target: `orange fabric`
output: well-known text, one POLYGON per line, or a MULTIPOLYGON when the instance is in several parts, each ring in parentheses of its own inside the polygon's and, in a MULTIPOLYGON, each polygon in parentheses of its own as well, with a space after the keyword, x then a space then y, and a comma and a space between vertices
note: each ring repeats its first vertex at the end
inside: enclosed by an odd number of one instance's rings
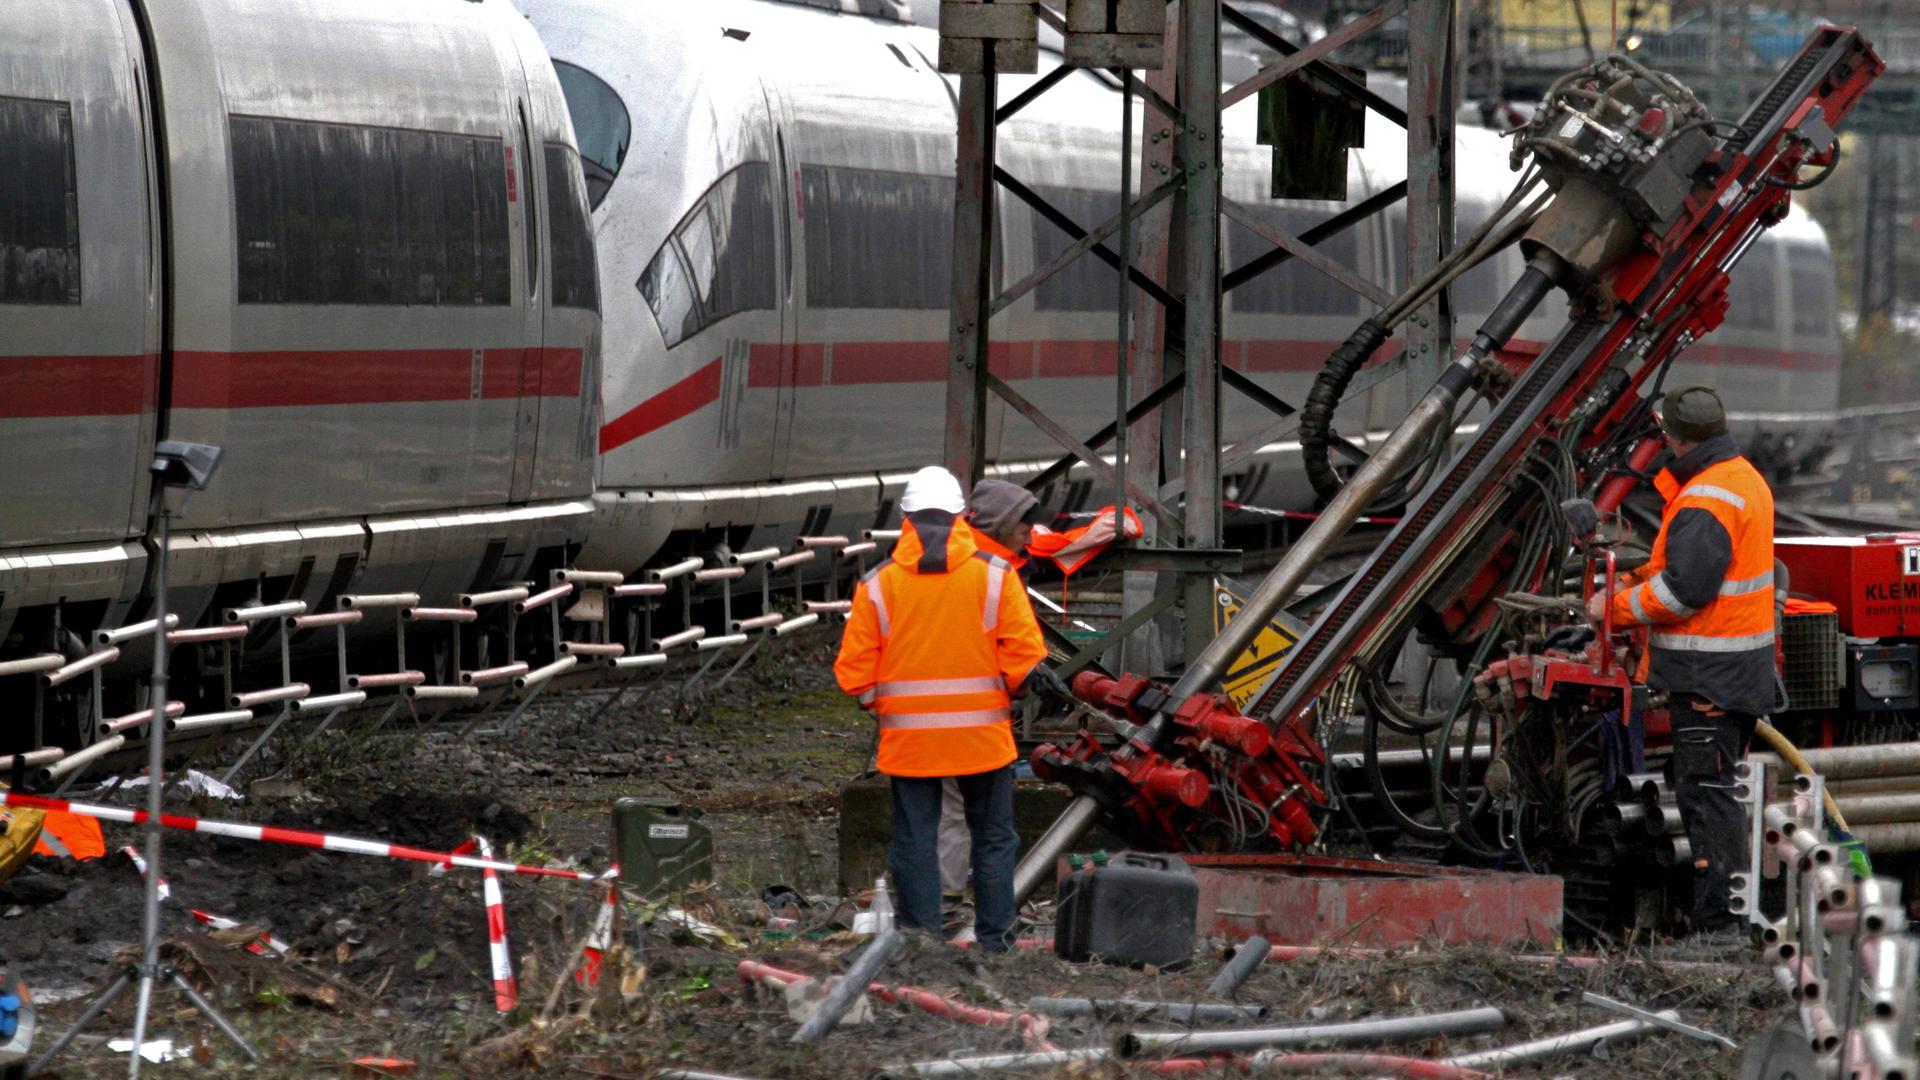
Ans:
POLYGON ((1793 615, 1837 614, 1838 609, 1834 604, 1824 601, 1814 601, 1790 596, 1785 603, 1784 615, 1793 615))
POLYGON ((1770 638, 1774 630, 1773 551, 1773 495, 1765 480, 1744 458, 1736 457, 1707 466, 1682 486, 1664 468, 1654 480, 1667 501, 1649 562, 1642 568, 1633 587, 1616 594, 1611 605, 1615 625, 1647 624, 1654 627, 1653 645, 1671 648, 1699 648, 1699 639, 1742 639, 1764 634, 1770 638), (1668 527, 1680 510, 1699 509, 1710 512, 1727 532, 1732 548, 1722 593, 1699 611, 1676 609, 1667 590, 1655 578, 1667 565, 1668 527), (1691 646, 1679 639, 1693 639, 1691 646))
MULTIPOLYGON (((1060 531, 1036 525, 1027 550, 1034 557, 1052 559, 1066 576, 1075 573, 1115 541, 1114 506, 1102 507, 1088 525, 1060 531)), ((1143 524, 1132 509, 1123 511, 1127 538, 1136 538, 1143 535, 1143 524)))
POLYGON ((103 857, 106 852, 103 834, 98 821, 92 818, 64 812, 50 811, 46 813, 40 839, 35 843, 34 854, 52 856, 59 854, 47 841, 50 834, 68 854, 79 860, 88 860, 103 857))
POLYGON ((975 531, 957 519, 945 537, 945 571, 929 573, 922 564, 925 551, 919 525, 910 516, 889 560, 868 575, 856 592, 834 670, 839 686, 875 713, 880 725, 878 769, 891 776, 920 777, 971 775, 1004 767, 1017 757, 1010 724, 1010 697, 1048 653, 1018 573, 1003 560, 979 552, 975 531))

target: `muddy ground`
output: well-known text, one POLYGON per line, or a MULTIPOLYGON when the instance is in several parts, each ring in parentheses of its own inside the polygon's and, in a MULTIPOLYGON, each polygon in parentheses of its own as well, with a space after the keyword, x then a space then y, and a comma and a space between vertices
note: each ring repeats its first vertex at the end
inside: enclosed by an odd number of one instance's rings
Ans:
MULTIPOLYGON (((350 1072, 357 1057, 406 1059, 417 1076, 650 1078, 663 1068, 694 1068, 751 1077, 856 1077, 904 1060, 1021 1049, 1015 1030, 967 1025, 896 1005, 878 1005, 869 1024, 836 1032, 815 1049, 789 1047, 794 1026, 778 996, 742 982, 735 969, 747 957, 806 974, 831 974, 860 939, 834 928, 836 792, 870 754, 870 725, 830 687, 825 639, 759 655, 720 692, 684 693, 674 678, 634 689, 599 716, 607 690, 543 698, 504 736, 463 735, 460 720, 336 728, 321 745, 289 740, 264 755, 247 801, 182 804, 179 812, 327 830, 447 851, 478 829, 513 861, 598 869, 610 862, 609 805, 617 796, 665 796, 702 809, 715 834, 717 882, 677 903, 732 937, 721 941, 667 925, 661 901, 628 903, 623 912, 624 970, 610 972, 597 996, 559 982, 591 922, 597 890, 569 881, 509 877, 504 892, 521 1004, 505 1017, 495 1012, 478 873, 430 874, 423 865, 170 832, 164 871, 174 894, 164 913, 168 956, 267 1056, 250 1066, 171 990, 160 995, 152 1032, 193 1050, 191 1057, 149 1069, 150 1075, 297 1076, 350 1072), (761 892, 776 883, 829 902, 797 912, 798 926, 771 931, 761 892), (293 946, 291 960, 244 951, 262 928, 293 946), (242 920, 242 931, 210 932, 192 921, 189 908, 242 920)), ((1506 1031, 1400 1047, 1400 1052, 1435 1057, 1613 1020, 1579 1000, 1584 989, 1663 1009, 1744 1042, 1784 1015, 1782 995, 1761 969, 1730 973, 1662 969, 1634 957, 1598 968, 1516 961, 1488 949, 1429 949, 1264 966, 1239 996, 1272 1009, 1272 1023, 1385 1016, 1491 1004, 1508 1010, 1506 1031)), ((121 967, 140 930, 139 878, 124 855, 83 864, 42 861, 0 889, 0 968, 59 1002, 45 1006, 45 1025, 63 1030, 121 967)), ((885 977, 990 1009, 1049 994, 1202 1001, 1220 954, 1215 942, 1184 972, 1146 972, 1066 963, 1039 949, 986 959, 928 942, 896 959, 885 977)), ((1734 1077, 1737 1055, 1666 1034, 1595 1057, 1561 1058, 1526 1075, 1734 1077)), ((123 997, 41 1076, 122 1076, 127 1060, 104 1044, 131 1031, 132 995, 123 997)), ((1059 1046, 1109 1046, 1120 1028, 1098 1021, 1055 1021, 1050 1038, 1059 1046)), ((1082 1066, 1074 1075, 1150 1075, 1143 1065, 1082 1066)), ((130 827, 108 825, 110 850, 139 839, 130 827)))

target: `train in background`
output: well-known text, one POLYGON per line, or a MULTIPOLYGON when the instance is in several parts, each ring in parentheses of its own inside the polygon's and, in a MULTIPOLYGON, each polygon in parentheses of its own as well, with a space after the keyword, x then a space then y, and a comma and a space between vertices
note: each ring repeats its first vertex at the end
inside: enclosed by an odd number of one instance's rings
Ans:
POLYGON ((507 3, 395 4, 374 0, 65 0, 0 8, 0 140, 9 162, 0 183, 0 638, 0 655, 76 646, 77 634, 139 620, 149 602, 148 467, 157 437, 216 443, 226 452, 215 484, 189 498, 174 519, 171 604, 186 620, 249 597, 308 601, 317 611, 343 590, 444 592, 522 578, 576 550, 590 527, 600 365, 598 287, 585 182, 558 78, 536 33, 507 3))
MULTIPOLYGON (((298 600, 321 612, 349 592, 447 596, 532 580, 565 565, 629 573, 664 561, 888 524, 904 476, 940 454, 949 294, 955 85, 932 67, 938 37, 895 4, 862 1, 866 16, 768 0, 636 5, 624 0, 388 4, 372 0, 76 0, 0 9, 0 140, 21 163, 0 180, 0 603, 0 660, 48 651, 84 655, 91 631, 138 622, 152 601, 146 466, 158 437, 218 443, 227 453, 215 484, 188 500, 175 522, 169 608, 192 626, 237 603, 298 600)), ((1820 229, 1798 214, 1761 240, 1736 275, 1730 324, 1688 353, 1674 376, 1718 383, 1737 410, 1816 425, 1838 397, 1832 265, 1820 229)), ((1093 430, 1110 418, 1118 274, 1086 257, 1017 302, 995 325, 994 369, 1072 430, 1093 430)), ((1036 100, 1001 130, 1002 164, 1084 225, 1118 209, 1118 92, 1097 73, 1081 73, 1036 100)), ((1357 296, 1297 263, 1234 288, 1225 302, 1224 362, 1297 401, 1328 352, 1366 312, 1357 296)), ((1252 113, 1228 113, 1226 196, 1294 232, 1340 208, 1264 199, 1269 150, 1252 143, 1252 113)), ((1066 234, 1001 196, 998 280, 1016 281, 1070 245, 1066 234)), ((1461 227, 1483 218, 1508 190, 1504 144, 1486 132, 1461 132, 1461 227)), ((1292 444, 1271 445, 1228 481, 1242 503, 1310 506, 1292 444)), ((1321 250, 1389 288, 1405 277, 1392 216, 1329 239, 1321 250)), ((1059 455, 1050 439, 995 402, 988 421, 996 471, 1019 480, 1059 455)), ((1400 132, 1377 121, 1349 177, 1355 201, 1404 176, 1400 132)), ((1341 420, 1348 434, 1384 429, 1402 415, 1406 387, 1389 380, 1351 403, 1341 420)), ((1456 287, 1466 329, 1519 270, 1511 252, 1456 287)), ((1255 431, 1268 417, 1229 391, 1222 412, 1229 441, 1255 431)), ((1270 249, 1255 233, 1229 226, 1223 260, 1242 267, 1270 249)), ((1071 477, 1048 495, 1064 511, 1104 502, 1087 479, 1071 477)), ((139 708, 139 662, 113 667, 114 707, 139 708)), ((183 648, 175 671, 211 669, 207 653, 183 648)), ((1523 336, 1544 342, 1560 314, 1544 311, 1523 336)), ((278 644, 266 628, 248 640, 256 651, 278 644)), ((0 725, 0 752, 26 738, 0 725)))
MULTIPOLYGON (((639 6, 620 0, 519 0, 556 60, 587 165, 601 257, 607 356, 596 525, 583 558, 590 565, 638 566, 653 558, 887 524, 904 475, 941 455, 947 348, 957 81, 934 71, 938 37, 902 4, 845 3, 848 13, 770 0, 639 6)), ((1671 378, 1717 384, 1733 409, 1778 430, 1831 423, 1840 380, 1833 263, 1823 231, 1800 210, 1762 238, 1734 275, 1730 322, 1680 360, 1671 378)), ((1119 273, 1087 255, 1016 302, 993 323, 993 369, 1070 431, 1093 431, 1111 420, 1119 273)), ((1084 71, 1051 88, 999 128, 1000 164, 1086 228, 1118 210, 1120 94, 1105 73, 1084 71)), ((1357 294, 1297 261, 1250 280, 1225 294, 1223 360, 1286 400, 1300 401, 1327 355, 1371 310, 1357 294)), ((1271 149, 1255 144, 1252 106, 1226 112, 1224 196, 1296 234, 1345 204, 1273 202, 1265 196, 1271 149)), ((1505 141, 1488 130, 1462 128, 1457 151, 1458 227, 1463 236, 1497 207, 1513 184, 1505 141)), ((998 283, 1017 282, 1071 244, 1066 234, 1003 190, 998 194, 998 283)), ((1404 282, 1401 210, 1324 241, 1319 250, 1383 287, 1404 282)), ((1313 504, 1293 443, 1271 445, 1227 482, 1240 502, 1300 510, 1313 504)), ((1062 452, 1041 430, 992 399, 987 444, 1000 474, 1027 479, 1062 452)), ((1364 149, 1353 154, 1348 193, 1354 203, 1405 178, 1404 133, 1372 115, 1364 149)), ((1460 334, 1468 335, 1522 268, 1512 249, 1454 287, 1460 334)), ((1390 379, 1357 398, 1340 415, 1344 432, 1383 431, 1404 415, 1405 379, 1390 379)), ((1271 417, 1233 391, 1222 392, 1226 442, 1256 433, 1271 417)), ((1225 268, 1243 267, 1272 250, 1255 232, 1230 223, 1222 249, 1225 268)), ((1087 479, 1071 479, 1047 493, 1049 504, 1072 512, 1107 501, 1087 479)), ((1564 320, 1564 305, 1550 303, 1527 325, 1520 348, 1538 348, 1564 320)), ((1035 76, 1001 76, 1002 98, 1016 96, 1035 76)), ((1166 124, 1137 104, 1136 131, 1166 124)))

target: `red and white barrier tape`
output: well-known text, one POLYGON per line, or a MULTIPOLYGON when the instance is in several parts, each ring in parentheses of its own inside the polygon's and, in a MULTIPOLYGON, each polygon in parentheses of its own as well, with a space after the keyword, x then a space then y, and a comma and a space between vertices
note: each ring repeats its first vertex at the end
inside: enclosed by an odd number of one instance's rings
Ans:
MULTIPOLYGON (((496 1009, 500 1013, 509 1013, 517 1004, 518 996, 517 983, 513 973, 505 919, 503 898, 497 872, 490 867, 483 870, 483 896, 485 905, 496 1009)), ((483 837, 475 836, 473 840, 481 857, 490 861, 493 853, 490 843, 483 837)))
MULTIPOLYGON (((262 931, 256 940, 245 945, 248 952, 263 956, 269 950, 280 956, 286 956, 292 947, 269 932, 262 931)), ((216 930, 232 930, 240 928, 244 925, 235 920, 196 909, 188 909, 195 920, 216 930)))
MULTIPOLYGON (((262 931, 257 940, 246 945, 247 950, 257 955, 264 955, 269 949, 278 955, 285 956, 290 952, 290 946, 270 933, 262 931)), ((234 920, 192 908, 188 911, 196 921, 215 929, 226 930, 237 929, 244 925, 234 920)), ((129 858, 140 875, 144 878, 148 875, 148 864, 133 846, 129 845, 121 849, 129 858)), ((162 877, 157 880, 157 896, 164 902, 170 899, 170 884, 162 877)))
MULTIPOLYGON (((121 849, 130 859, 140 875, 145 878, 148 872, 148 864, 135 847, 128 845, 121 849)), ((160 900, 165 901, 170 898, 170 886, 166 878, 162 877, 157 880, 157 895, 160 900)))
MULTIPOLYGON (((612 874, 539 866, 530 866, 450 854, 377 841, 277 827, 208 820, 179 815, 161 814, 158 823, 165 828, 249 840, 364 855, 497 871, 529 876, 543 876, 582 881, 603 881, 612 874)), ((143 825, 150 819, 147 811, 38 797, 0 789, 0 804, 71 813, 100 820, 143 825)))
MULTIPOLYGON (((451 850, 449 854, 453 856, 463 856, 473 854, 477 849, 476 839, 470 838, 451 850)), ((434 877, 443 876, 446 872, 446 867, 443 863, 429 867, 427 874, 434 877)))
POLYGON ((593 987, 598 985, 605 953, 611 946, 613 925, 618 903, 618 864, 611 869, 615 880, 609 886, 607 894, 596 915, 595 921, 583 950, 581 962, 575 973, 575 983, 585 987, 593 987))

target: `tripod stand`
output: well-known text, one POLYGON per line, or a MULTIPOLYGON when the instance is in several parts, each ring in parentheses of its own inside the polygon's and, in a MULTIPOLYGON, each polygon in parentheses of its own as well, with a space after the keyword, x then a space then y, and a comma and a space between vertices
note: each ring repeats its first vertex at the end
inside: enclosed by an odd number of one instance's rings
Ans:
POLYGON ((205 487, 220 459, 219 447, 166 439, 158 443, 150 467, 150 517, 157 520, 153 613, 155 624, 150 697, 147 831, 142 950, 140 962, 126 966, 116 980, 47 1051, 33 1061, 32 1072, 39 1072, 86 1027, 106 1010, 137 977, 138 992, 128 1076, 137 1080, 154 986, 161 980, 171 981, 183 994, 253 1061, 261 1060, 258 1052, 173 968, 158 958, 159 888, 164 830, 160 824, 163 792, 168 670, 167 595, 171 511, 165 499, 169 488, 178 488, 189 494, 205 487))

